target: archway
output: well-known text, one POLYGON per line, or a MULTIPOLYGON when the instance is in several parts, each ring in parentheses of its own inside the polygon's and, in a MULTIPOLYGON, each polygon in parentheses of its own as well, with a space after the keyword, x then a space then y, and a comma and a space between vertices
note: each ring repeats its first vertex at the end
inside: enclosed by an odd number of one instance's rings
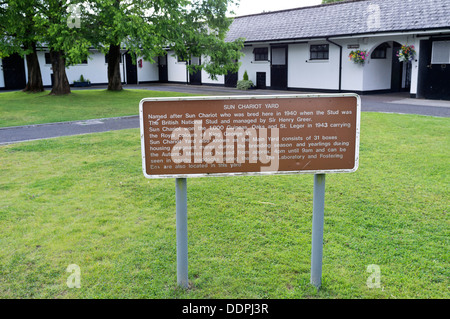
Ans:
POLYGON ((369 49, 371 64, 370 70, 368 76, 378 79, 379 83, 371 83, 372 86, 392 92, 401 92, 410 91, 411 81, 411 75, 412 71, 411 62, 403 62, 399 61, 398 55, 402 45, 401 43, 394 41, 387 41, 374 45, 370 51, 369 49))

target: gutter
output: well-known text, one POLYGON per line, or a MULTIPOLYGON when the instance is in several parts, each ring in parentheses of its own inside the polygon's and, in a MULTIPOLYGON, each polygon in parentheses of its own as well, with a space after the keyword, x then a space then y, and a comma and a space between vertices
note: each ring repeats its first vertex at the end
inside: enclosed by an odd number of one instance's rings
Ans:
MULTIPOLYGON (((372 37, 387 37, 403 35, 414 35, 418 37, 423 36, 430 36, 434 34, 445 35, 450 33, 450 29, 447 27, 438 27, 434 28, 425 29, 407 30, 399 30, 397 31, 393 30, 387 31, 371 32, 356 34, 338 34, 325 36, 303 37, 298 38, 298 37, 279 39, 262 39, 258 40, 244 41, 245 45, 260 44, 267 44, 267 42, 274 43, 290 42, 294 43, 304 43, 313 40, 318 40, 327 39, 331 37, 336 40, 341 39, 372 37)), ((233 40, 227 40, 227 42, 235 41, 233 40)))
POLYGON ((332 41, 328 38, 326 38, 326 41, 339 47, 340 52, 339 63, 339 83, 338 88, 339 92, 341 92, 342 86, 342 63, 343 47, 335 42, 332 41))

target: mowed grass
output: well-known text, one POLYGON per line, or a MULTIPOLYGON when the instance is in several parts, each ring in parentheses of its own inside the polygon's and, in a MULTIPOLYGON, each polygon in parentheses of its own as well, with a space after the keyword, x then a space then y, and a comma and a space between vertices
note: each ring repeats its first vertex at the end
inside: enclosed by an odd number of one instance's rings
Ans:
POLYGON ((350 174, 328 174, 326 178, 325 222, 322 288, 318 291, 310 285, 310 263, 313 175, 286 175, 255 177, 188 178, 189 275, 190 287, 187 291, 176 287, 176 269, 175 183, 173 179, 148 180, 142 175, 139 131, 135 129, 30 142, 0 147, 0 298, 349 298, 449 298, 449 173, 450 119, 407 115, 362 113, 360 166, 357 172, 350 174), (66 282, 71 274, 65 270, 72 263, 81 268, 81 288, 68 288, 66 282), (369 288, 367 282, 371 274, 366 267, 375 264, 380 268, 380 288, 369 288))
POLYGON ((94 90, 72 90, 72 94, 61 96, 50 96, 48 91, 40 93, 25 93, 20 91, 0 93, 0 127, 4 127, 46 123, 114 117, 134 115, 138 115, 138 108, 141 98, 152 97, 183 96, 191 95, 184 93, 128 89, 117 92, 93 89, 94 90))

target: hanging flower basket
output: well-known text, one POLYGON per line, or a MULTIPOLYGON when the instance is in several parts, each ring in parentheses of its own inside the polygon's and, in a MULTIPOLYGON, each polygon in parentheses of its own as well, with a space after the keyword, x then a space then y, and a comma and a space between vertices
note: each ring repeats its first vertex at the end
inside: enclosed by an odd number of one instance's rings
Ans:
POLYGON ((397 55, 398 58, 400 62, 408 62, 413 60, 416 54, 415 48, 414 45, 409 45, 411 46, 406 45, 402 45, 402 46, 397 55))
POLYGON ((355 63, 355 64, 364 65, 368 57, 368 54, 366 50, 358 50, 354 51, 351 51, 349 55, 349 59, 355 63))

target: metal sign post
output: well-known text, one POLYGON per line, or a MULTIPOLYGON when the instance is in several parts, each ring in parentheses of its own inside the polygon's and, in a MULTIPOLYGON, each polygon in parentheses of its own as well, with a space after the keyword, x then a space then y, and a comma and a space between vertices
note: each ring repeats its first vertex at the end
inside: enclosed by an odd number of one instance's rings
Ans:
POLYGON ((322 269, 323 243, 324 219, 325 184, 325 174, 316 174, 314 177, 313 204, 312 238, 311 259, 311 284, 319 289, 321 285, 322 269))
POLYGON ((178 285, 184 288, 188 288, 188 238, 187 215, 187 178, 176 178, 176 231, 177 253, 177 281, 178 285))

